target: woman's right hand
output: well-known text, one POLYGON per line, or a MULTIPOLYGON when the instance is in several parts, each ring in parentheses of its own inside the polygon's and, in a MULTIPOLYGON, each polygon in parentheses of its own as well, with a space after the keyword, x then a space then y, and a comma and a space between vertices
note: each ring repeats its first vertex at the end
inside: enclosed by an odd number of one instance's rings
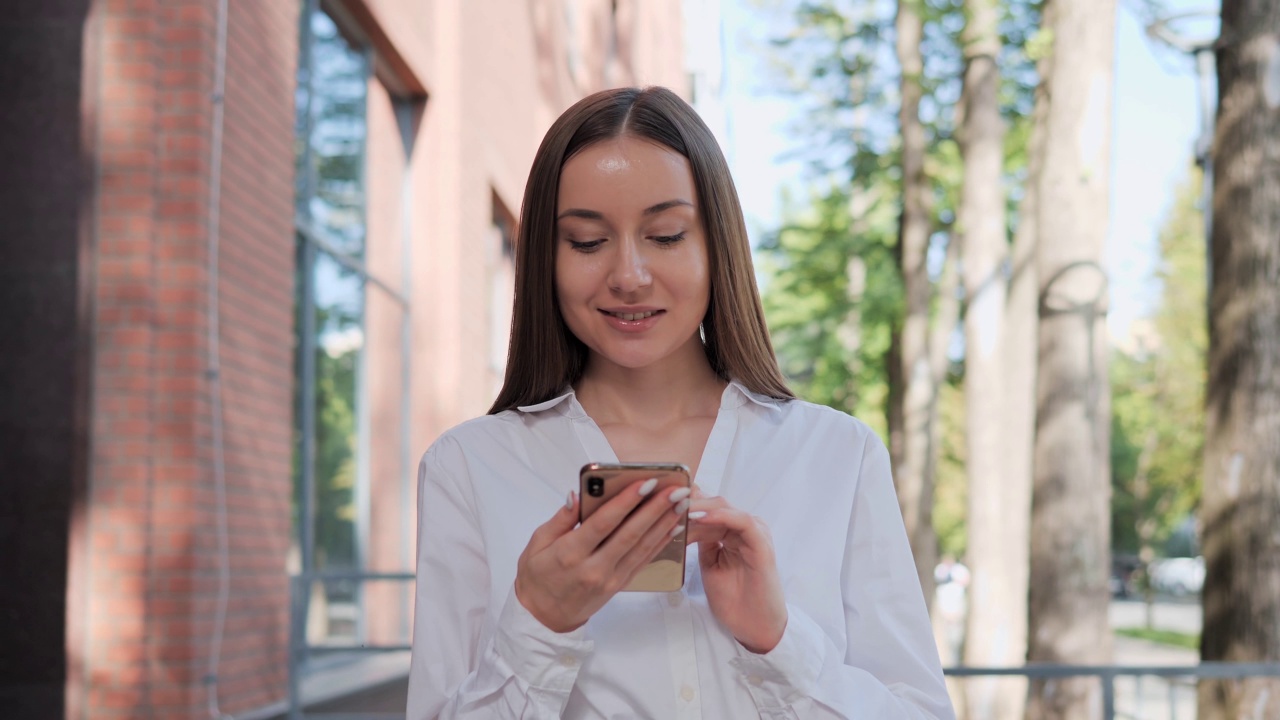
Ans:
POLYGON ((637 481, 602 506, 578 526, 578 498, 571 494, 568 502, 551 519, 536 530, 519 559, 515 583, 516 597, 531 614, 550 630, 561 634, 579 628, 614 595, 627 585, 635 574, 653 559, 679 530, 687 504, 688 489, 675 488, 654 494, 655 480, 637 481))

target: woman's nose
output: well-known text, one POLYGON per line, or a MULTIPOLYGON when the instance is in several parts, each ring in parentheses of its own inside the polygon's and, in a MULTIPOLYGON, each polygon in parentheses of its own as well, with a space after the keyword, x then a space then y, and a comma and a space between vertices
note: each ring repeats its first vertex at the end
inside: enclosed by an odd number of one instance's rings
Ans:
POLYGON ((629 239, 621 242, 610 272, 609 281, 611 289, 623 293, 633 292, 648 286, 652 280, 647 260, 639 242, 629 239))

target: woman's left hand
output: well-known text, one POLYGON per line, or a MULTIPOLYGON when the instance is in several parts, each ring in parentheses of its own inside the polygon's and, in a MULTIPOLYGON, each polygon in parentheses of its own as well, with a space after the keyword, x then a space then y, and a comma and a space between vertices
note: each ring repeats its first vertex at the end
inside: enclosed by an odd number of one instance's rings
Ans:
POLYGON ((756 654, 768 653, 779 643, 787 624, 788 614, 776 563, 776 557, 769 530, 761 519, 732 507, 722 497, 708 497, 695 487, 691 502, 687 541, 698 544, 702 580, 712 613, 746 649, 756 654))

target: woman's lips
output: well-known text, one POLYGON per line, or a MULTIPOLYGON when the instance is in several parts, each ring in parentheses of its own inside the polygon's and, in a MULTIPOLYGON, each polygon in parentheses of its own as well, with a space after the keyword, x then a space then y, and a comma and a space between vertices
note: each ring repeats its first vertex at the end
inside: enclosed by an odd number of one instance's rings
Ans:
POLYGON ((662 310, 650 310, 639 312, 612 312, 601 310, 600 312, 611 327, 622 332, 633 333, 647 331, 653 327, 666 312, 662 310))

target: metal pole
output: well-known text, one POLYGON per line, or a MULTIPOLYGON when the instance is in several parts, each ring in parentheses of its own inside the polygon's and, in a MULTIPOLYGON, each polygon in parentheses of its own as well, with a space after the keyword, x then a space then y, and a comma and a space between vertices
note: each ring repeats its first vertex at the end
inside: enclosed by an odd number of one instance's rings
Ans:
POLYGON ((288 661, 288 690, 289 720, 303 720, 302 700, 300 694, 300 679, 302 646, 305 642, 305 633, 304 629, 306 608, 304 599, 306 595, 304 588, 307 574, 291 577, 289 582, 290 611, 289 636, 287 657, 288 661))
POLYGON ((1143 676, 1139 675, 1134 677, 1135 687, 1136 712, 1138 717, 1145 717, 1144 712, 1143 683, 1143 676))
MULTIPOLYGON (((412 570, 414 554, 411 550, 416 535, 412 532, 415 503, 413 478, 412 437, 412 376, 411 359, 413 347, 412 304, 413 271, 412 260, 413 224, 413 186, 414 110, 412 101, 401 98, 395 103, 395 114, 401 137, 405 163, 401 180, 400 214, 401 224, 401 294, 406 304, 401 316, 400 399, 400 540, 400 569, 412 570)), ((399 591, 399 630, 401 638, 409 636, 412 592, 412 584, 409 592, 399 591)))
POLYGON ((1104 720, 1114 720, 1115 716, 1114 674, 1110 672, 1103 672, 1100 677, 1102 683, 1103 699, 1103 716, 1104 720))
MULTIPOLYGON (((298 490, 298 525, 300 533, 300 556, 301 574, 305 576, 314 570, 314 542, 315 451, 316 307, 314 272, 316 252, 313 242, 300 234, 299 272, 300 292, 299 393, 300 443, 300 486, 298 490)), ((311 145, 314 88, 312 82, 313 72, 311 18, 314 8, 314 0, 306 0, 302 9, 301 32, 302 50, 300 54, 302 81, 306 88, 305 115, 302 123, 303 143, 299 212, 309 224, 309 201, 315 187, 311 145)))

